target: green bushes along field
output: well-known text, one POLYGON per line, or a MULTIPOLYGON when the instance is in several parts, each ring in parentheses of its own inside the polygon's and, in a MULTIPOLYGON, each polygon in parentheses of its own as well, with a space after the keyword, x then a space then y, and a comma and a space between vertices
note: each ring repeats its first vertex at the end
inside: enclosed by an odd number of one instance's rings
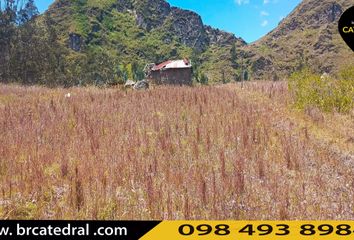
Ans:
POLYGON ((322 75, 316 74, 307 69, 303 70, 292 75, 289 80, 289 88, 294 98, 295 106, 301 109, 304 109, 308 107, 317 107, 323 111, 327 112, 332 111, 336 111, 344 113, 349 112, 354 106, 354 65, 341 71, 336 78, 328 75, 322 75))

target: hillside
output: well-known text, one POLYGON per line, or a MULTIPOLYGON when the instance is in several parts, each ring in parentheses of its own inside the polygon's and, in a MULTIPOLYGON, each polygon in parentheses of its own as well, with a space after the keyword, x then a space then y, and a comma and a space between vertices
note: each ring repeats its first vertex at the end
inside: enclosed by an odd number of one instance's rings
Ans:
POLYGON ((62 42, 71 49, 69 60, 76 63, 86 57, 91 58, 91 55, 103 55, 110 60, 107 65, 122 65, 137 64, 141 69, 146 63, 155 62, 161 62, 167 59, 173 59, 186 57, 191 58, 193 62, 206 72, 215 81, 221 80, 221 66, 227 66, 223 73, 229 78, 235 78, 236 65, 231 63, 231 53, 232 45, 239 47, 246 45, 245 41, 229 33, 204 25, 200 16, 193 12, 172 7, 165 0, 154 0, 136 1, 132 0, 114 1, 110 0, 100 1, 89 0, 85 1, 56 0, 45 14, 52 17, 59 32, 62 42), (220 62, 220 55, 223 57, 220 62))
MULTIPOLYGON (((319 5, 317 0, 305 0, 271 32, 255 43, 247 45, 245 41, 230 33, 204 25, 200 16, 196 13, 170 6, 165 0, 125 0, 121 1, 111 0, 99 1, 91 0, 79 1, 57 0, 45 14, 53 18, 63 44, 71 49, 70 53, 67 58, 69 65, 78 65, 87 72, 87 68, 92 69, 93 75, 88 78, 98 78, 95 83, 114 74, 114 69, 126 70, 128 76, 116 76, 114 81, 122 81, 126 78, 142 77, 142 73, 131 74, 144 67, 146 63, 153 62, 157 63, 166 60, 186 57, 191 58, 195 66, 195 75, 206 74, 211 82, 240 80, 242 69, 246 70, 251 79, 264 79, 275 80, 282 79, 305 66, 310 66, 314 71, 334 73, 344 65, 354 63, 352 53, 342 40, 337 30, 337 22, 343 11, 351 5, 348 1, 322 1, 319 5), (108 65, 113 68, 103 71, 108 65), (99 63, 96 59, 102 59, 99 63)), ((75 79, 79 78, 84 75, 80 70, 75 79)))
POLYGON ((353 52, 343 41, 338 31, 338 21, 342 13, 348 8, 354 4, 354 1, 342 0, 325 0, 321 1, 315 0, 304 0, 292 13, 281 22, 277 28, 258 41, 244 48, 244 53, 249 62, 254 76, 271 79, 286 75, 304 66, 308 66, 318 72, 325 72, 329 73, 336 72, 345 65, 354 64, 353 52))
POLYGON ((171 6, 164 0, 106 0, 102 1, 92 0, 56 0, 45 13, 39 16, 35 6, 29 6, 25 10, 11 9, 12 13, 2 11, 2 15, 17 16, 5 25, 0 26, 0 47, 5 50, 0 52, 0 81, 5 83, 14 82, 22 84, 41 84, 53 87, 57 86, 116 85, 129 79, 140 80, 144 78, 143 69, 147 63, 159 63, 168 59, 190 58, 193 66, 194 82, 205 82, 208 77, 209 83, 239 81, 243 79, 251 79, 278 80, 285 79, 291 74, 307 66, 320 73, 335 73, 346 65, 354 63, 351 51, 340 38, 337 28, 337 20, 344 10, 351 5, 346 1, 322 1, 308 0, 304 1, 270 33, 258 41, 249 45, 243 40, 230 33, 205 25, 197 13, 171 6))

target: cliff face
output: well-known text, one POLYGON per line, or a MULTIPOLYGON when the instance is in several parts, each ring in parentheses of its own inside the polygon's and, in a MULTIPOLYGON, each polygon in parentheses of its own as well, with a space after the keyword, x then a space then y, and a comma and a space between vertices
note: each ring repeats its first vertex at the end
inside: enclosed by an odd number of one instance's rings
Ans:
POLYGON ((197 14, 193 12, 184 10, 177 8, 173 7, 168 20, 171 22, 171 26, 168 30, 174 35, 178 37, 180 42, 188 46, 196 49, 199 51, 205 50, 208 45, 210 41, 204 27, 201 17, 197 14))
POLYGON ((171 12, 171 8, 170 6, 166 1, 162 0, 135 0, 137 1, 133 1, 132 7, 133 8, 131 9, 136 11, 136 18, 138 26, 148 31, 149 31, 155 28, 161 27, 164 23, 166 19, 171 12))
MULTIPOLYGON (((50 8, 48 12, 56 16, 56 18, 61 26, 68 25, 73 22, 72 19, 81 12, 82 13, 91 16, 89 25, 93 23, 92 18, 101 23, 105 20, 105 17, 110 15, 115 10, 119 12, 133 16, 137 26, 146 32, 161 30, 166 32, 174 38, 180 43, 189 47, 193 48, 199 52, 205 51, 209 45, 214 44, 219 45, 232 44, 236 42, 240 45, 246 45, 245 41, 240 38, 236 38, 233 34, 218 30, 204 25, 200 16, 194 12, 170 6, 165 0, 121 0, 111 1, 107 0, 103 1, 99 4, 89 0, 83 1, 56 0, 50 8)), ((91 33, 82 34, 79 30, 76 34, 86 35, 91 33)), ((72 26, 65 30, 73 30, 72 26)))
POLYGON ((238 46, 244 46, 248 44, 241 38, 238 38, 233 34, 223 31, 219 29, 212 28, 211 26, 205 26, 205 30, 208 36, 209 42, 211 44, 223 46, 228 46, 234 44, 238 44, 238 46))

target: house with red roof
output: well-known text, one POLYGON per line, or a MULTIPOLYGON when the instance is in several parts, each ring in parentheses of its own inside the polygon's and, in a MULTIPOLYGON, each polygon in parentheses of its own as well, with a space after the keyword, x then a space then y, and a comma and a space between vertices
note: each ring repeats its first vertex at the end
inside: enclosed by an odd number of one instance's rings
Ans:
POLYGON ((181 60, 169 60, 159 64, 148 64, 145 70, 148 80, 154 84, 161 85, 161 84, 180 85, 192 85, 192 66, 191 62, 187 59, 181 60))

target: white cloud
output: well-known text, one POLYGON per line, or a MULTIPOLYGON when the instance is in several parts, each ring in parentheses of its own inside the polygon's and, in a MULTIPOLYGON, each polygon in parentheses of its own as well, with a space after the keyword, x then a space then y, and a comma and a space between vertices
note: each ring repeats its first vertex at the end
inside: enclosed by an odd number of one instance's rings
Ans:
POLYGON ((263 0, 263 4, 265 5, 270 3, 275 4, 276 4, 280 1, 278 0, 263 0))
POLYGON ((235 3, 238 5, 249 4, 250 2, 250 0, 235 0, 235 3))
POLYGON ((261 24, 262 27, 266 27, 268 24, 269 23, 268 20, 264 20, 261 24))
POLYGON ((260 14, 262 16, 269 16, 269 13, 265 11, 261 11, 260 14))

